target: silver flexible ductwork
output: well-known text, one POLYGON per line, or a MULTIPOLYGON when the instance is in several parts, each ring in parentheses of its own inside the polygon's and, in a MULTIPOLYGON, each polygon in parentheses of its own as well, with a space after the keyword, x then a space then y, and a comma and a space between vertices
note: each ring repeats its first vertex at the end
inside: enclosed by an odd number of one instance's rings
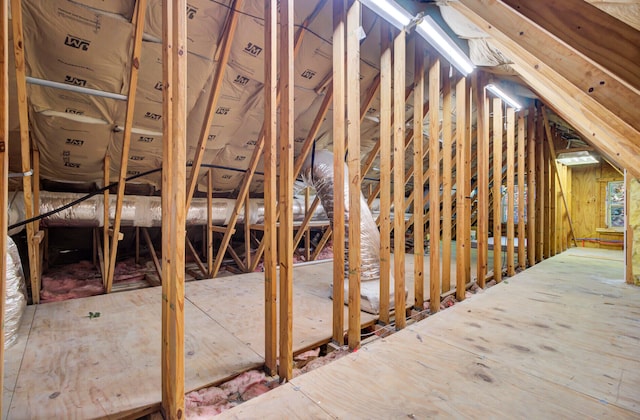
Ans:
MULTIPOLYGON (((102 195, 97 195, 80 203, 46 218, 42 219, 41 225, 45 227, 96 227, 103 226, 104 221, 103 200, 102 195)), ((155 227, 161 227, 162 217, 161 197, 135 196, 125 196, 122 211, 122 226, 155 227)), ((84 196, 77 193, 58 193, 42 191, 40 195, 40 214, 52 211, 84 196)), ((212 212, 213 225, 228 225, 235 203, 234 199, 213 199, 212 212)), ((186 226, 204 225, 207 223, 207 200, 203 198, 194 198, 187 214, 186 226)), ((12 201, 9 211, 9 225, 25 219, 24 202, 21 191, 12 201)), ((249 223, 254 224, 264 224, 264 199, 250 199, 250 216, 249 223)), ((293 213, 296 221, 302 221, 305 216, 305 205, 304 198, 294 198, 293 213)), ((110 195, 109 219, 113 222, 115 215, 116 196, 110 195)), ((326 220, 325 212, 322 207, 318 206, 311 220, 326 220)), ((244 209, 242 209, 238 219, 238 223, 244 223, 244 209)), ((13 230, 10 234, 18 233, 13 230)))
POLYGON ((20 324, 26 305, 26 290, 25 279, 18 250, 11 237, 7 236, 7 253, 5 257, 6 264, 4 268, 6 272, 6 293, 4 321, 4 346, 7 348, 14 344, 18 337, 18 332, 20 324))
MULTIPOLYGON (((379 314, 380 248, 380 233, 362 192, 360 192, 361 256, 361 309, 372 313, 379 314)), ((320 151, 307 159, 302 169, 302 176, 307 184, 314 187, 330 222, 333 223, 334 196, 333 192, 334 178, 333 153, 326 151, 320 151)), ((345 261, 345 280, 349 276, 348 258, 349 240, 348 236, 349 212, 349 177, 345 176, 344 180, 345 220, 345 253, 343 257, 345 261)), ((393 290, 393 277, 391 277, 390 287, 391 301, 391 307, 394 307, 393 290)), ((345 281, 345 303, 348 303, 348 282, 345 281)), ((348 175, 348 166, 344 164, 344 173, 348 175)))

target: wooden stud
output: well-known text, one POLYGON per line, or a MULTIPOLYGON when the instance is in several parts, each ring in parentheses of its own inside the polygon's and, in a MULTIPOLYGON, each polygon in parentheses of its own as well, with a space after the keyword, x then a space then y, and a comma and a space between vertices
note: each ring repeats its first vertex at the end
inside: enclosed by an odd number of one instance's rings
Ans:
MULTIPOLYGON (((40 212, 40 154, 39 149, 35 148, 32 152, 33 166, 33 191, 34 213, 34 217, 39 216, 40 212)), ((35 234, 40 233, 40 220, 34 222, 34 226, 35 234)))
POLYGON ((631 285, 635 284, 635 278, 633 268, 633 249, 634 231, 633 226, 630 222, 631 210, 631 183, 635 181, 630 176, 626 169, 624 173, 625 189, 625 215, 628 215, 625 218, 625 242, 624 246, 625 254, 625 282, 631 285))
POLYGON ((279 320, 280 324, 279 347, 279 361, 278 372, 281 380, 290 380, 292 376, 293 354, 292 320, 293 310, 293 251, 292 247, 293 239, 293 216, 292 212, 293 190, 293 179, 294 125, 294 0, 280 0, 280 46, 279 50, 280 76, 280 95, 281 99, 280 114, 279 147, 279 180, 278 202, 280 213, 280 221, 278 233, 278 256, 280 268, 279 276, 279 320))
POLYGON ((544 208, 545 202, 544 179, 544 138, 542 117, 540 113, 540 104, 536 101, 536 162, 537 166, 536 175, 536 184, 537 188, 536 195, 536 237, 537 241, 536 250, 536 262, 543 261, 544 235, 544 208))
POLYGON ((209 97, 206 105, 205 118, 200 129, 196 150, 190 175, 188 179, 188 187, 187 194, 186 209, 189 209, 193 195, 197 185, 199 173, 206 148, 206 144, 210 133, 210 129, 217 106, 218 100, 221 94, 223 81, 233 42, 238 24, 239 14, 238 10, 242 7, 243 0, 234 0, 231 5, 225 28, 224 37, 218 50, 219 56, 209 97))
POLYGON ((518 222, 517 226, 518 238, 518 264, 519 268, 524 270, 526 267, 525 252, 526 254, 525 235, 525 171, 525 121, 524 110, 521 110, 518 115, 517 134, 517 175, 518 197, 517 207, 518 209, 518 222))
MULTIPOLYGON (((23 173, 29 172, 31 168, 30 143, 29 131, 26 82, 26 62, 24 50, 24 41, 22 11, 22 0, 11 0, 13 35, 13 45, 16 71, 17 95, 20 141, 21 169, 23 173)), ((32 302, 37 305, 40 300, 40 286, 39 253, 35 245, 34 238, 36 231, 35 223, 26 224, 30 281, 32 292, 32 302)), ((22 177, 25 218, 30 220, 34 215, 33 186, 31 175, 22 177)))
POLYGON ((344 344, 344 262, 345 246, 344 169, 344 162, 345 148, 343 140, 346 135, 345 121, 346 117, 346 107, 344 91, 346 92, 345 56, 346 52, 345 38, 346 30, 346 0, 334 0, 333 7, 333 88, 336 93, 333 97, 333 125, 334 203, 333 224, 331 228, 333 233, 333 340, 339 345, 344 344))
MULTIPOLYGON (((386 325, 390 324, 390 273, 391 267, 390 263, 391 253, 390 239, 391 225, 390 211, 391 201, 391 167, 392 97, 392 47, 391 40, 392 32, 388 23, 381 22, 381 64, 380 77, 381 81, 380 96, 380 147, 380 181, 378 187, 380 194, 380 312, 380 322, 386 325)), ((368 197, 372 203, 375 192, 368 197)))
POLYGON ((406 32, 400 31, 394 39, 394 64, 393 71, 394 75, 393 104, 394 113, 393 120, 393 145, 394 167, 393 173, 394 229, 394 272, 395 318, 396 330, 404 329, 406 324, 404 299, 405 293, 405 222, 404 218, 405 206, 405 149, 404 145, 405 135, 405 104, 403 98, 405 87, 406 37, 406 32))
MULTIPOLYGON (((8 83, 9 75, 9 59, 8 55, 9 47, 8 25, 9 13, 7 0, 1 0, 0 5, 0 31, 1 35, 0 42, 0 233, 0 253, 3 259, 3 267, 6 260, 8 245, 8 214, 7 209, 9 208, 8 185, 9 155, 9 87, 8 83)), ((0 271, 0 335, 4 341, 6 292, 7 270, 3 268, 0 271)), ((0 348, 0 359, 3 363, 0 363, 0 390, 4 388, 4 344, 0 348)), ((7 412, 2 405, 2 401, 0 398, 0 412, 7 412)))
MULTIPOLYGON (((554 166, 557 165, 556 160, 557 156, 553 142, 550 136, 550 129, 549 122, 547 117, 545 108, 542 106, 541 112, 545 130, 547 137, 550 155, 552 161, 554 166)), ((574 244, 577 248, 577 243, 575 235, 575 231, 573 228, 573 224, 569 213, 568 218, 569 224, 574 244)), ((565 208, 569 209, 566 196, 563 189, 562 183, 560 181, 560 190, 563 200, 565 208)))
MULTIPOLYGON (((311 231, 308 225, 304 228, 300 228, 300 231, 305 232, 304 237, 305 235, 305 250, 304 255, 305 261, 310 261, 311 231)), ((309 214, 313 215, 315 209, 310 211, 310 192, 311 188, 307 187, 304 194, 305 200, 305 219, 309 214)), ((294 250, 297 246, 297 243, 294 243, 294 250)))
POLYGON ((439 118, 440 86, 440 59, 434 54, 430 54, 429 85, 429 105, 430 109, 429 116, 429 221, 430 283, 430 310, 432 314, 438 312, 440 307, 440 225, 440 211, 439 207, 440 197, 440 171, 439 166, 440 144, 439 140, 440 126, 439 118))
POLYGON ((154 246, 146 227, 143 227, 142 230, 143 237, 151 255, 156 273, 162 285, 162 268, 159 260, 157 256, 157 253, 154 246))
POLYGON ((537 191, 536 182, 536 159, 535 116, 535 108, 533 104, 528 108, 527 119, 527 134, 526 138, 527 144, 527 258, 529 267, 535 265, 536 261, 536 198, 537 191))
MULTIPOLYGON (((135 21, 135 30, 131 60, 131 68, 129 80, 129 86, 124 128, 122 148, 118 181, 116 204, 113 228, 114 232, 120 233, 123 202, 126 182, 127 170, 131 140, 131 132, 133 123, 136 98, 139 67, 142 45, 142 41, 147 1, 145 0, 137 0, 136 4, 135 21)), ((111 247, 109 255, 109 264, 107 280, 105 289, 107 294, 111 292, 117 256, 118 240, 111 241, 111 247)))
MULTIPOLYGON (((463 189, 464 195, 464 234, 463 238, 464 242, 463 246, 464 268, 463 272, 465 285, 471 282, 471 208, 472 210, 471 161, 475 159, 472 155, 472 140, 477 134, 473 127, 473 117, 472 113, 473 91, 472 84, 470 79, 466 79, 465 116, 464 122, 465 140, 464 144, 465 150, 465 156, 464 163, 465 169, 463 189)), ((460 289, 457 293, 459 302, 465 298, 465 292, 460 289)))
POLYGON ((213 168, 208 168, 207 185, 207 236, 206 234, 207 240, 207 274, 210 278, 212 276, 213 266, 213 237, 214 235, 212 229, 211 229, 213 225, 212 221, 213 191, 213 168))
POLYGON ((413 148, 414 156, 413 162, 414 174, 414 190, 418 191, 414 200, 413 211, 415 223, 414 233, 414 308, 422 312, 425 299, 424 294, 424 201, 423 187, 424 183, 423 171, 424 156, 424 122, 422 117, 424 108, 425 51, 423 41, 417 36, 415 42, 414 100, 414 144, 413 148))
POLYGON ((515 238, 514 212, 515 208, 514 194, 515 160, 515 110, 510 107, 506 110, 507 138, 507 173, 506 177, 507 189, 507 266, 507 276, 513 276, 515 273, 514 237, 515 238))
MULTIPOLYGON (((264 116, 265 137, 264 158, 264 183, 265 227, 261 244, 264 244, 265 313, 265 370, 268 375, 275 375, 277 371, 277 281, 277 231, 275 227, 277 223, 277 146, 278 132, 277 128, 278 88, 277 79, 278 67, 277 54, 278 46, 277 42, 278 0, 264 0, 265 26, 264 30, 265 48, 264 71, 264 101, 265 105, 264 116)), ((257 254, 254 263, 261 258, 257 254)))
MULTIPOLYGON (((360 320, 361 246, 361 194, 360 151, 360 85, 359 81, 360 73, 360 41, 357 35, 360 25, 361 10, 359 2, 354 2, 349 8, 347 14, 346 41, 346 75, 347 87, 346 94, 348 153, 347 159, 349 182, 349 224, 348 229, 349 245, 348 254, 349 304, 348 343, 351 350, 357 349, 360 345, 360 333, 361 325, 360 320)), ((401 92, 405 92, 403 87, 401 92)))
POLYGON ((549 228, 550 232, 549 243, 549 255, 554 257, 557 253, 557 233, 560 228, 558 224, 558 214, 559 210, 557 207, 557 180, 560 175, 557 170, 556 166, 550 163, 550 185, 549 194, 550 198, 549 207, 549 228))
MULTIPOLYGON (((306 212, 305 217, 300 225, 296 234, 293 241, 293 249, 297 248, 303 236, 306 238, 310 236, 305 233, 309 232, 309 228, 310 222, 317 208, 320 203, 320 199, 314 199, 307 208, 306 212)), ((306 256, 306 261, 311 261, 311 255, 306 256)), ((310 187, 308 187, 304 190, 306 191, 310 190, 310 187)), ((306 243, 304 247, 307 247, 306 243)))
MULTIPOLYGON (((165 418, 182 418, 185 412, 184 401, 185 390, 184 383, 184 293, 186 220, 186 209, 184 205, 186 198, 186 100, 187 62, 186 45, 187 41, 186 14, 186 0, 177 0, 172 2, 163 2, 163 149, 162 194, 162 260, 162 411, 165 418)), ((138 28, 142 28, 144 13, 144 2, 138 0, 138 28)))
POLYGON ((501 214, 502 198, 501 187, 502 189, 502 173, 503 169, 502 164, 502 152, 503 124, 502 101, 498 98, 494 98, 493 101, 493 234, 494 280, 499 283, 502 279, 502 229, 501 224, 502 218, 501 214))
POLYGON ((451 268, 452 224, 452 192, 453 180, 452 176, 453 172, 452 165, 453 144, 452 133, 452 103, 451 80, 450 75, 451 65, 447 63, 443 63, 443 71, 444 75, 442 89, 442 204, 442 272, 441 276, 442 292, 448 292, 451 288, 451 268))
POLYGON ((467 121, 466 114, 467 93, 466 84, 466 78, 461 75, 456 84, 456 221, 456 298, 460 301, 464 300, 465 295, 466 273, 465 261, 466 245, 465 236, 466 220, 471 216, 465 212, 466 192, 466 156, 468 139, 466 125, 467 121))
POLYGON ((189 251, 193 258, 201 273, 205 276, 207 275, 207 268, 206 268, 191 241, 188 237, 185 237, 185 243, 187 247, 188 252, 189 251))
MULTIPOLYGON (((110 227, 109 210, 110 207, 109 190, 107 187, 103 193, 103 240, 102 244, 103 252, 103 263, 102 268, 103 285, 106 289, 107 280, 109 276, 108 275, 110 256, 110 238, 109 231, 110 227)), ((105 187, 110 186, 110 158, 108 152, 104 158, 103 182, 105 187)))
POLYGON ((477 197, 478 203, 477 212, 478 216, 477 223, 477 281, 479 286, 484 288, 485 284, 485 278, 487 274, 488 258, 489 206, 489 144, 490 140, 489 125, 489 102, 484 85, 484 76, 477 74, 474 78, 476 85, 477 98, 476 102, 477 118, 477 136, 478 140, 477 155, 477 177, 478 193, 477 197))
POLYGON ((543 182, 544 205, 543 222, 543 256, 546 260, 551 256, 550 251, 551 225, 550 221, 551 195, 551 181, 549 144, 546 141, 543 145, 543 182))
POLYGON ((245 200, 244 213, 244 230, 245 252, 245 272, 249 272, 249 269, 251 265, 251 241, 250 216, 250 198, 248 194, 245 200))

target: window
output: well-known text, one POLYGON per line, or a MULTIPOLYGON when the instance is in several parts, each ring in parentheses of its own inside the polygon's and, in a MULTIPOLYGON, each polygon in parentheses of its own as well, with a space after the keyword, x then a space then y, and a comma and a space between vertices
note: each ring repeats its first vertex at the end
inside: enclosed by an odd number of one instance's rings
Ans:
POLYGON ((607 186, 606 211, 606 218, 605 223, 608 228, 624 228, 624 223, 625 215, 624 213, 625 189, 623 181, 616 181, 614 182, 608 182, 607 186))

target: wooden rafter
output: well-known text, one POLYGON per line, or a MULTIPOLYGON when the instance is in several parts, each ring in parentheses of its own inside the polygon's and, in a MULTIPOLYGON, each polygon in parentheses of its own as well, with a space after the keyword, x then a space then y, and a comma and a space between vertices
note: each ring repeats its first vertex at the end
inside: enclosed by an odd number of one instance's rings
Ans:
POLYGON ((112 287, 117 255, 118 244, 120 239, 120 233, 122 210, 124 198, 129 152, 131 140, 131 132, 133 124, 136 95, 144 25, 147 0, 137 0, 136 5, 135 18, 135 30, 131 60, 131 65, 129 81, 129 86, 126 109, 125 122, 118 180, 116 204, 109 257, 109 266, 107 272, 106 292, 110 294, 112 287))

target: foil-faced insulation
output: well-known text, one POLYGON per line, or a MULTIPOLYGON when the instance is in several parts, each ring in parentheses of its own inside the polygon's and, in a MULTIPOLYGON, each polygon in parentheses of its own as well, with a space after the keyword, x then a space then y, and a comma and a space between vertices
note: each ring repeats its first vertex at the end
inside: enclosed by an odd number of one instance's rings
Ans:
MULTIPOLYGON (((361 309, 367 312, 378 314, 380 305, 379 298, 380 290, 379 286, 380 272, 380 234, 370 209, 362 193, 360 192, 361 210, 360 214, 361 234, 361 264, 360 268, 361 278, 361 309)), ((331 224, 333 224, 334 196, 333 194, 334 178, 333 153, 326 151, 319 151, 307 159, 302 169, 302 176, 307 184, 314 187, 331 224)), ((348 262, 348 255, 349 243, 348 228, 350 219, 349 214, 349 176, 344 176, 345 238, 345 271, 344 275, 347 280, 349 271, 348 262)), ((394 294, 393 277, 391 276, 390 286, 391 302, 391 307, 394 307, 394 294)), ((345 281, 345 303, 348 303, 348 281, 345 281)), ((348 175, 348 166, 344 164, 344 173, 348 175)))
POLYGON ((7 236, 7 253, 5 258, 6 264, 6 291, 4 327, 4 344, 6 349, 15 343, 18 337, 18 331, 20 326, 20 322, 26 307, 26 290, 25 279, 18 250, 10 236, 7 236))

